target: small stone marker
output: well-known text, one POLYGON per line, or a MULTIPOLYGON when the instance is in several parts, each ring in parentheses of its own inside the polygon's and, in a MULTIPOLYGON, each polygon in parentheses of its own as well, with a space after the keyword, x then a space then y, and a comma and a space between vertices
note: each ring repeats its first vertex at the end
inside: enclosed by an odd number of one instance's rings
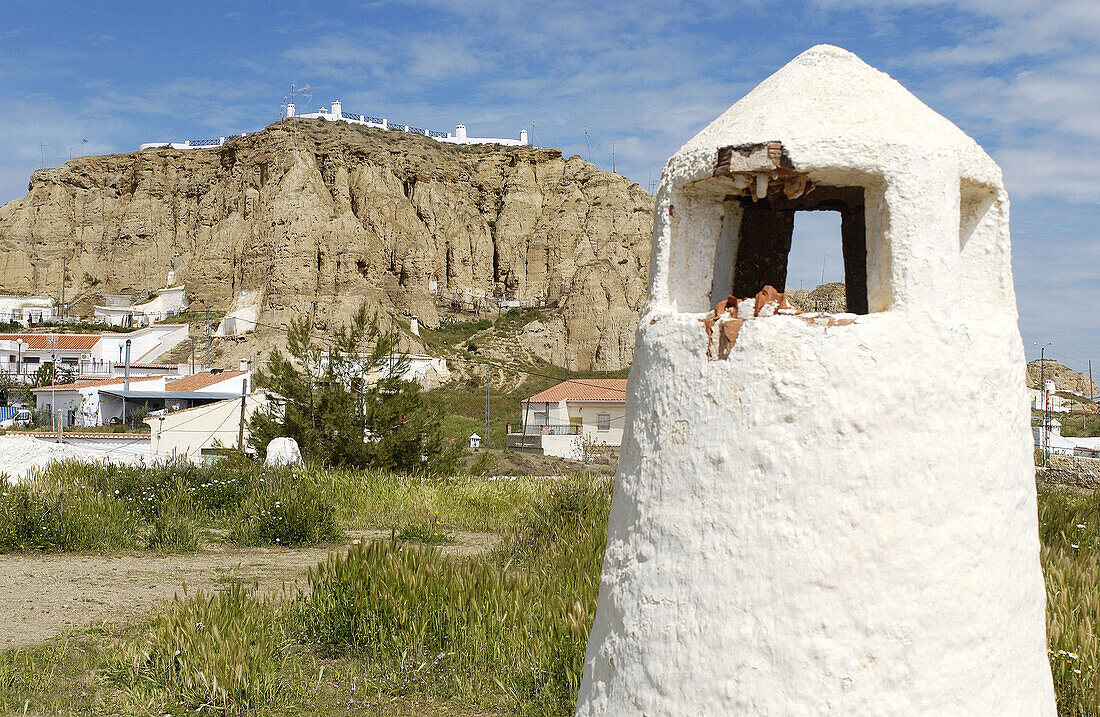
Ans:
POLYGON ((290 466, 302 464, 302 459, 298 444, 293 438, 285 437, 277 437, 268 444, 266 451, 265 466, 290 466))

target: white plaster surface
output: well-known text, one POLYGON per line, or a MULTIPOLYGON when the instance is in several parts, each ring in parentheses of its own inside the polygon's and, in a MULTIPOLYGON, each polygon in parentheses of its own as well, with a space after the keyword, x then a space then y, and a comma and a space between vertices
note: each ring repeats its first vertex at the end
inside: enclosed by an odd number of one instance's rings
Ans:
POLYGON ((600 595, 577 706, 577 715, 1055 715, 1045 637, 1045 596, 1041 572, 1023 346, 1017 328, 1009 258, 1008 207, 998 168, 973 141, 890 79, 840 48, 817 46, 795 59, 692 139, 666 163, 655 215, 650 293, 641 321, 628 389, 627 426, 612 505, 600 595), (715 239, 722 231, 722 187, 710 187, 718 147, 781 140, 796 167, 819 183, 865 187, 870 314, 831 328, 782 314, 745 322, 727 360, 708 360, 701 318, 710 307, 715 239))
MULTIPOLYGON (((0 436, 0 487, 5 477, 15 484, 29 478, 36 472, 57 461, 74 460, 93 462, 133 463, 142 461, 141 445, 135 449, 123 450, 130 446, 104 445, 103 441, 73 443, 69 442, 60 444, 48 438, 38 438, 26 435, 10 434, 0 436)), ((129 444, 135 443, 131 438, 129 444)))

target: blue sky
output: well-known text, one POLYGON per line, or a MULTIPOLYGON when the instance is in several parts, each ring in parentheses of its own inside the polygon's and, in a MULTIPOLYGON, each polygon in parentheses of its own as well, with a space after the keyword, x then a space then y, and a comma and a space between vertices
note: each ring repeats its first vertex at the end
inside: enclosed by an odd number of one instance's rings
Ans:
MULTIPOLYGON (((22 195, 36 165, 56 166, 72 155, 127 151, 144 141, 211 137, 254 130, 275 120, 292 84, 312 86, 311 109, 341 98, 344 109, 443 131, 463 121, 473 135, 514 136, 525 126, 537 144, 558 147, 610 169, 613 143, 616 169, 647 188, 671 153, 754 85, 807 47, 824 41, 844 46, 890 74, 984 145, 1004 169, 1012 204, 1014 263, 1022 330, 1029 357, 1050 340, 1053 355, 1076 369, 1100 353, 1100 244, 1098 182, 1100 163, 1100 0, 821 0, 781 3, 760 0, 609 3, 576 2, 526 3, 473 0, 389 2, 69 2, 4 0, 0 19, 0 204, 22 195)), ((799 220, 790 283, 816 284, 825 258, 825 279, 839 279, 838 232, 826 215, 799 220)))

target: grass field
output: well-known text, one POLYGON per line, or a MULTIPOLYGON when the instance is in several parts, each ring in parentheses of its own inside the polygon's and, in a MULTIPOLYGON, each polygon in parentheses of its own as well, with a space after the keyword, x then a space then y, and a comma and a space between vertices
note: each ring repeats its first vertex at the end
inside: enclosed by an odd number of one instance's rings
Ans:
MULTIPOLYGON (((296 500, 327 505, 339 531, 363 526, 389 530, 394 539, 363 542, 318 564, 298 587, 273 597, 232 580, 221 591, 186 594, 140 622, 109 629, 70 632, 33 648, 0 651, 0 712, 7 714, 205 714, 571 715, 597 592, 612 484, 605 478, 499 481, 480 479, 433 480, 307 469, 299 482, 308 493, 296 500), (456 530, 490 531, 501 538, 488 553, 446 557, 435 544, 448 544, 456 530)), ((191 550, 180 537, 205 530, 242 530, 240 541, 274 542, 261 519, 257 529, 241 528, 241 517, 275 513, 290 535, 303 542, 322 539, 310 526, 328 524, 304 508, 305 519, 279 510, 275 503, 296 499, 279 475, 258 469, 219 476, 205 473, 109 474, 68 465, 33 484, 67 506, 52 517, 70 528, 50 534, 48 549, 113 550, 116 544, 135 544, 146 550, 191 550), (89 515, 98 516, 110 529, 89 528, 89 515)), ((1093 626, 1100 623, 1100 496, 1090 490, 1040 483, 1038 489, 1041 556, 1047 586, 1049 654, 1062 716, 1100 715, 1100 643, 1093 626)))
MULTIPOLYGON (((302 476, 315 502, 342 495, 331 503, 340 527, 389 527, 395 539, 360 543, 347 552, 331 556, 307 575, 304 586, 274 599, 231 581, 222 592, 184 595, 143 622, 118 629, 67 634, 36 648, 0 652, 0 713, 59 714, 311 714, 355 711, 359 714, 564 714, 570 711, 597 594, 610 490, 609 478, 546 481, 426 480, 319 471, 302 476), (446 543, 457 529, 496 532, 502 539, 489 553, 460 559, 445 556, 432 543, 446 543)), ((211 475, 201 474, 195 491, 180 488, 193 478, 165 470, 154 480, 89 471, 81 474, 72 463, 33 484, 50 496, 67 484, 66 511, 52 517, 73 530, 51 532, 49 549, 109 550, 122 543, 156 549, 182 549, 175 543, 155 544, 153 518, 177 512, 200 524, 239 526, 238 514, 261 515, 283 500, 294 500, 276 474, 263 471, 253 479, 275 484, 269 496, 239 475, 210 484, 211 475), (124 535, 92 530, 85 516, 105 514, 117 510, 105 522, 111 526, 129 526, 124 535), (167 508, 166 501, 191 502, 190 507, 167 508), (153 499, 123 497, 124 488, 153 499)), ((262 529, 252 531, 263 542, 275 542, 262 529)), ((281 514, 278 522, 312 525, 281 514)), ((170 524, 165 535, 191 534, 170 524)))

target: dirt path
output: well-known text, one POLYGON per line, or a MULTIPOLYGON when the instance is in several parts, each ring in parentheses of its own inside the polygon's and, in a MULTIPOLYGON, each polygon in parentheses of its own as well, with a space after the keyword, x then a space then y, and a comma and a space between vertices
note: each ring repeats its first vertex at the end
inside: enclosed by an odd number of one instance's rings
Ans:
MULTIPOLYGON (((131 553, 112 555, 76 554, 0 554, 0 650, 36 644, 69 628, 84 628, 127 621, 159 606, 187 587, 189 593, 197 589, 216 590, 234 582, 259 583, 261 589, 277 595, 284 585, 291 589, 296 582, 304 583, 307 569, 326 559, 331 551, 347 549, 349 544, 296 549, 278 548, 242 548, 213 545, 198 553, 174 555, 131 553)), ((497 542, 497 536, 487 533, 456 533, 457 544, 442 548, 447 554, 470 555, 485 552, 497 542)), ((366 531, 352 533, 355 540, 390 537, 388 532, 366 531)))

